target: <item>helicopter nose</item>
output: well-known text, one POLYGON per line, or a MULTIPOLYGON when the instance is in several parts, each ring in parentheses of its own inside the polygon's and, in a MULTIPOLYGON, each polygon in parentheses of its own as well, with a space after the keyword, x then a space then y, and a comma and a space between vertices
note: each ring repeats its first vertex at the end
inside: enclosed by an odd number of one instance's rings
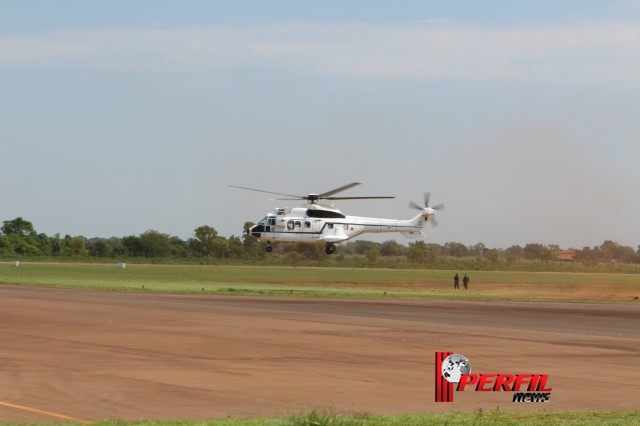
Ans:
POLYGON ((245 231, 247 235, 250 235, 259 239, 261 238, 261 231, 263 231, 263 229, 261 225, 254 225, 254 226, 247 228, 245 231))

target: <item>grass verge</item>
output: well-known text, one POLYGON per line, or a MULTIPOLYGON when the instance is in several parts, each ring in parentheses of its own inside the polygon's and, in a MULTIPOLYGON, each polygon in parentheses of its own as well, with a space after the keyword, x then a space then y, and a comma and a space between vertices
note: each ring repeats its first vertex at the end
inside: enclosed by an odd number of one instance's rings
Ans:
POLYGON ((471 284, 468 290, 454 290, 451 282, 453 274, 449 271, 311 268, 159 266, 128 265, 126 269, 120 269, 113 265, 80 265, 27 263, 16 267, 9 264, 0 264, 0 282, 4 283, 105 290, 203 294, 330 297, 430 298, 435 299, 545 301, 596 301, 640 303, 640 276, 626 274, 538 273, 477 271, 470 274, 471 284))
MULTIPOLYGON (((106 420, 92 423, 97 426, 264 426, 402 426, 435 425, 580 425, 637 425, 640 417, 640 410, 584 411, 548 411, 544 410, 526 411, 508 411, 495 409, 483 411, 412 414, 384 415, 358 414, 340 414, 312 411, 307 413, 285 417, 232 418, 205 420, 135 420, 131 421, 115 420, 106 420)), ((29 423, 0 423, 4 425, 25 425, 29 423)), ((57 425, 70 425, 75 423, 64 422, 57 425)))

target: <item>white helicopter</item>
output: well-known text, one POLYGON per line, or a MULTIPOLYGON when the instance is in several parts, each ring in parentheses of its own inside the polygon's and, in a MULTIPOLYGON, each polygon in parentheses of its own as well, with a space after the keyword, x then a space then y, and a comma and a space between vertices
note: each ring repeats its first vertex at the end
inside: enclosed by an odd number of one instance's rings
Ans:
POLYGON ((365 233, 401 232, 406 238, 414 238, 425 234, 423 228, 428 222, 437 227, 435 216, 437 211, 444 210, 444 204, 429 207, 430 193, 424 193, 424 208, 412 201, 408 206, 421 212, 412 219, 405 220, 350 216, 344 214, 333 206, 318 204, 319 200, 387 199, 394 198, 390 196, 342 197, 335 197, 334 194, 341 192, 360 184, 354 182, 320 194, 311 193, 305 196, 292 195, 239 186, 229 185, 230 187, 290 197, 277 200, 307 200, 307 205, 290 209, 278 207, 274 209, 276 213, 269 213, 257 224, 245 230, 246 234, 267 241, 266 252, 272 252, 271 242, 288 242, 321 243, 325 244, 325 253, 330 254, 335 252, 336 248, 335 244, 343 242, 365 233))

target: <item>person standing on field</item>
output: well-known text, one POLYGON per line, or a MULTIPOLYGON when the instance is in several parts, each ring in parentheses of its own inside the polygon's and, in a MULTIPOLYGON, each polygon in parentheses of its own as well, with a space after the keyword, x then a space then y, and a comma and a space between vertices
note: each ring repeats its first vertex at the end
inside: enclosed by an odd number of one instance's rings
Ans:
POLYGON ((454 289, 459 289, 459 277, 457 273, 456 273, 454 277, 454 289))
POLYGON ((468 286, 470 280, 466 273, 463 279, 463 284, 465 290, 466 288, 467 290, 468 286))

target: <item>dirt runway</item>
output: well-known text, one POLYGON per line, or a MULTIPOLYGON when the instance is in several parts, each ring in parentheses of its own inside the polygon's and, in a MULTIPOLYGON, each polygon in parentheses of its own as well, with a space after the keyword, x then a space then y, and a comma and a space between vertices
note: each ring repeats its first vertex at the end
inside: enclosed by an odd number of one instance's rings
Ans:
POLYGON ((394 300, 366 300, 236 297, 105 292, 0 285, 0 421, 57 421, 63 416, 84 420, 112 418, 129 419, 204 418, 288 414, 314 409, 348 412, 393 413, 488 409, 640 409, 640 369, 640 304, 595 304, 394 300), (475 373, 521 373, 548 374, 552 389, 551 402, 533 404, 513 403, 511 392, 456 392, 453 403, 434 403, 434 352, 451 351, 467 356, 475 373))

